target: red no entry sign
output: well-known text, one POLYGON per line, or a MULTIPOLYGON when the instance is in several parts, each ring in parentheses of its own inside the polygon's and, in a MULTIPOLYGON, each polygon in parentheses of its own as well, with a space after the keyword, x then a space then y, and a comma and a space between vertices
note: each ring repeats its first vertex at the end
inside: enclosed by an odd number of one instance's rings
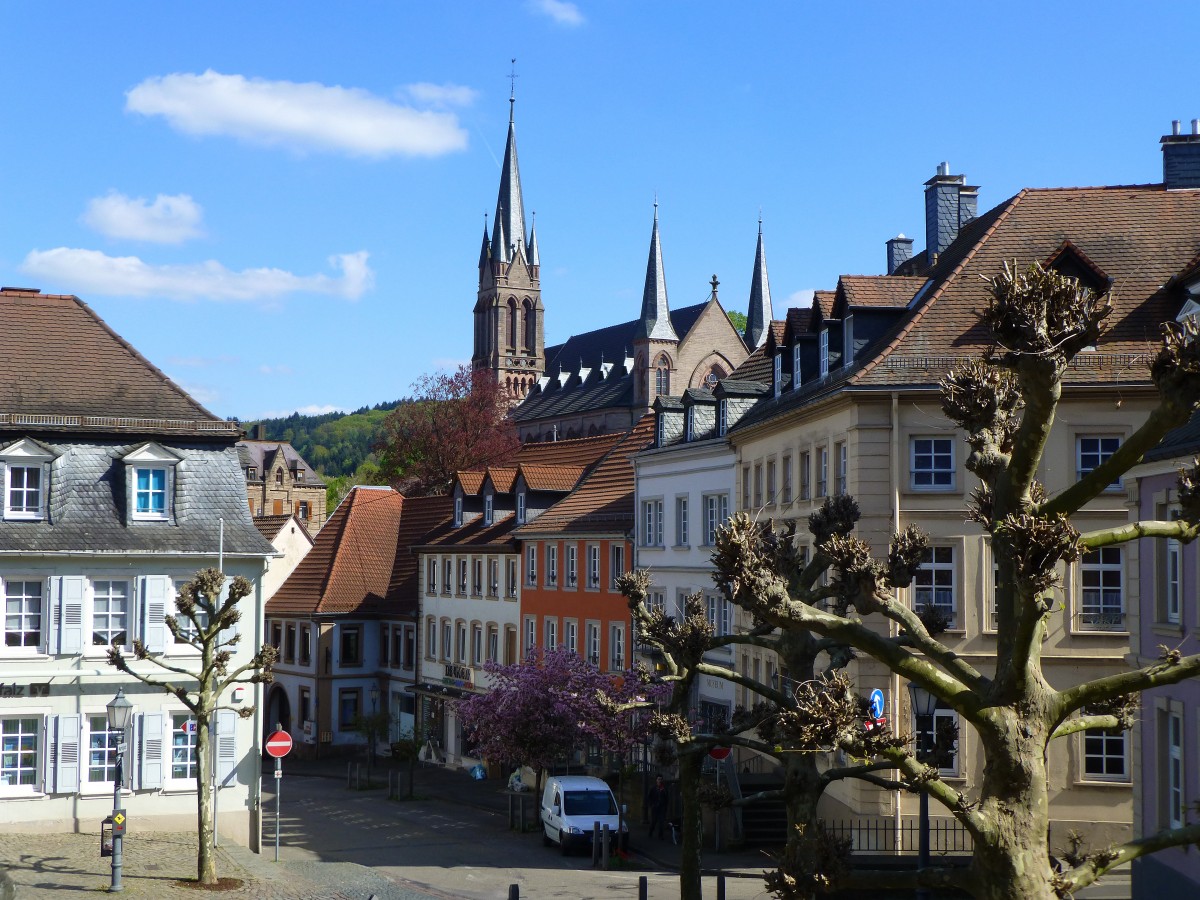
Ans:
POLYGON ((715 760, 720 761, 725 759, 730 755, 731 749, 730 747, 718 747, 710 748, 709 756, 715 760))
POLYGON ((266 751, 271 756, 277 758, 281 758, 287 755, 291 751, 293 744, 291 736, 286 731, 276 731, 269 736, 265 744, 266 751))

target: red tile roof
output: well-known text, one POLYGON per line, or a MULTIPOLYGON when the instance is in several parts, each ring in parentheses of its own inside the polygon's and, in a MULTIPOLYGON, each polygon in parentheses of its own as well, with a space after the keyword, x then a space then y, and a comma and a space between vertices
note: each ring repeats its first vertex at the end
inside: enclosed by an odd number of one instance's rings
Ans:
POLYGON ((578 482, 586 470, 584 466, 569 466, 531 465, 521 464, 520 471, 530 489, 540 491, 565 492, 570 491, 578 482))
POLYGON ((495 490, 500 493, 511 493, 514 485, 518 469, 514 467, 489 467, 487 474, 491 480, 495 490))
POLYGON ((836 293, 834 318, 843 317, 845 307, 905 308, 928 279, 922 276, 898 276, 894 275, 862 276, 842 275, 839 280, 839 285, 836 293))
POLYGON ((268 540, 273 541, 278 535, 286 524, 293 518, 291 514, 284 515, 275 515, 253 516, 253 523, 260 533, 268 540))
POLYGON ((634 487, 635 476, 632 456, 653 444, 655 415, 649 414, 642 418, 620 444, 616 446, 574 490, 531 523, 518 529, 515 535, 519 538, 568 532, 573 533, 626 534, 635 526, 634 487))
POLYGON ((1046 260, 1067 240, 1095 267, 1113 278, 1113 311, 1095 352, 1078 355, 1064 381, 1085 383, 1147 381, 1149 357, 1163 321, 1175 318, 1182 299, 1172 290, 1171 279, 1193 261, 1200 246, 1200 191, 1165 191, 1161 185, 1025 190, 968 225, 930 273, 933 283, 911 316, 906 317, 868 364, 851 378, 859 384, 932 383, 960 358, 978 356, 991 344, 990 336, 979 316, 987 301, 987 287, 980 277, 997 274, 1005 260, 1046 260))
POLYGON ((405 499, 391 488, 355 486, 317 534, 313 547, 267 604, 267 615, 374 614, 384 610, 397 552, 396 539, 405 499))
POLYGON ((484 471, 464 471, 457 473, 458 483, 462 486, 464 494, 475 495, 479 493, 482 487, 485 475, 484 471))

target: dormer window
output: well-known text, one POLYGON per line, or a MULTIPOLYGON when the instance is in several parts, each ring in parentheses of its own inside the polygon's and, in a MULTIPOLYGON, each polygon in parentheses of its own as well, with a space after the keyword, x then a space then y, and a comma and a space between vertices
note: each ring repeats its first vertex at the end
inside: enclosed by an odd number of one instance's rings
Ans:
POLYGON ((454 527, 461 527, 463 523, 463 501, 462 497, 455 497, 454 504, 454 527))
POLYGON ((3 488, 3 519, 8 520, 40 520, 45 518, 45 513, 50 464, 54 456, 34 440, 24 439, 0 451, 0 482, 3 488))
POLYGON ((829 335, 827 329, 822 329, 819 336, 819 367, 820 377, 825 378, 829 373, 829 335))
POLYGON ((685 421, 686 425, 686 431, 685 440, 690 442, 694 440, 695 436, 694 429, 694 407, 688 407, 686 411, 686 417, 685 421))
POLYGON ((296 481, 302 481, 304 476, 302 469, 298 468, 293 471, 293 476, 296 481))
POLYGON ((793 390, 798 389, 801 383, 801 375, 802 371, 801 362, 801 344, 797 341, 792 347, 792 379, 791 386, 793 390))
POLYGON ((517 524, 524 524, 526 520, 526 495, 524 489, 518 492, 516 499, 516 518, 517 524))
POLYGON ((136 521, 167 521, 172 517, 175 488, 175 468, 181 460, 174 453, 154 443, 147 443, 123 458, 127 468, 128 497, 131 520, 136 521))
POLYGON ((489 526, 493 524, 493 494, 487 494, 484 499, 484 524, 489 526))
POLYGON ((854 340, 853 316, 849 315, 845 317, 843 324, 843 345, 842 364, 844 368, 848 368, 853 361, 855 355, 854 340))
POLYGON ((773 393, 774 397, 780 396, 782 377, 782 353, 775 353, 773 356, 773 393))
POLYGON ((656 418, 656 442, 659 447, 665 446, 665 436, 666 432, 665 425, 665 417, 663 413, 659 412, 656 418))
POLYGON ((727 399, 723 398, 719 401, 718 408, 718 432, 720 436, 726 435, 728 424, 728 403, 727 399))
POLYGON ((257 470, 255 466, 249 466, 247 470, 247 481, 255 481, 257 477, 257 470))

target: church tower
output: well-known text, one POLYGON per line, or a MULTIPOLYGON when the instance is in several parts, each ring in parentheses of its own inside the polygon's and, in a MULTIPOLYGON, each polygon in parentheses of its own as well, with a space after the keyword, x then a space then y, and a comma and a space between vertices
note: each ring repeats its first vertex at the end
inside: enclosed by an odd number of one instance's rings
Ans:
POLYGON ((474 309, 474 333, 473 368, 489 370, 515 403, 524 398, 545 370, 543 307, 540 290, 540 264, 535 223, 527 233, 516 146, 514 116, 515 96, 510 96, 510 117, 499 190, 491 236, 485 224, 479 260, 479 275, 477 299, 474 309))
POLYGON ((657 396, 679 396, 683 389, 677 383, 677 355, 679 340, 671 321, 661 250, 658 217, 658 205, 656 200, 641 312, 634 335, 634 402, 649 409, 657 396))

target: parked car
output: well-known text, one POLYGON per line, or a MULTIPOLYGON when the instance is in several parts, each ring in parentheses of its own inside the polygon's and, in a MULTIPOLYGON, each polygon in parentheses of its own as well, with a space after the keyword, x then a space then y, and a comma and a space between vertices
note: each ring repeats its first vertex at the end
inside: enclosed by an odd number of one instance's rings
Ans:
POLYGON ((590 849, 594 825, 598 822, 602 828, 607 825, 613 835, 613 850, 627 845, 628 829, 611 789, 602 779, 585 776, 552 776, 547 780, 541 801, 540 814, 543 831, 543 842, 547 847, 557 842, 564 856, 577 847, 590 849))

